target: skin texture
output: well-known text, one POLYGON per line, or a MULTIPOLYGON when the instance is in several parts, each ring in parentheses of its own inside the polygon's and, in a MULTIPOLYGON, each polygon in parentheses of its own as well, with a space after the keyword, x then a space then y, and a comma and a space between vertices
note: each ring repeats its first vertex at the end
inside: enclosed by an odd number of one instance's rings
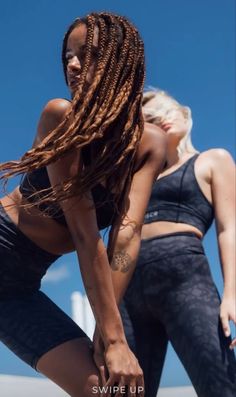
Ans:
MULTIPOLYGON (((80 267, 84 283, 96 320, 103 347, 102 355, 107 369, 107 378, 102 377, 94 363, 90 339, 78 339, 70 341, 58 346, 42 356, 38 362, 37 369, 60 386, 73 397, 93 396, 92 387, 101 383, 111 387, 115 384, 144 387, 142 371, 135 357, 128 347, 125 337, 117 303, 121 298, 132 275, 139 248, 141 235, 141 226, 151 191, 152 185, 162 168, 165 156, 165 138, 162 131, 158 127, 146 125, 137 156, 136 162, 138 171, 134 175, 127 198, 127 211, 122 225, 117 223, 115 229, 111 232, 115 234, 113 263, 116 262, 116 273, 111 272, 107 252, 97 227, 95 207, 91 208, 91 197, 75 198, 67 199, 60 203, 65 216, 68 227, 64 227, 53 220, 42 216, 41 212, 36 208, 25 209, 20 206, 25 201, 17 188, 7 196, 0 199, 5 210, 20 230, 40 247, 54 254, 63 254, 68 252, 77 251, 80 267), (139 227, 130 227, 130 220, 139 227)), ((67 53, 68 59, 67 75, 72 96, 83 64, 83 47, 85 43, 86 35, 86 28, 82 25, 73 30, 69 36, 67 53)), ((37 146, 47 135, 49 131, 53 130, 61 123, 71 106, 70 102, 60 98, 49 101, 41 114, 33 146, 37 146)), ((48 175, 52 185, 68 179, 76 174, 81 157, 80 150, 73 150, 62 158, 47 166, 48 175)), ((87 75, 87 84, 92 81, 96 59, 96 55, 87 75)), ((95 31, 94 45, 96 48, 97 40, 95 31)))
MULTIPOLYGON (((195 174, 199 185, 203 193, 214 208, 217 233, 217 237, 224 282, 224 289, 220 311, 220 316, 225 335, 230 336, 230 328, 229 321, 232 320, 236 325, 236 272, 235 249, 235 188, 233 182, 235 179, 235 164, 230 154, 225 149, 210 149, 200 154, 195 163, 195 174)), ((157 124, 165 132, 167 139, 167 166, 163 172, 159 174, 159 178, 171 173, 181 166, 185 161, 192 157, 193 153, 184 152, 180 158, 177 151, 177 147, 181 138, 183 138, 187 132, 187 120, 185 116, 184 109, 179 108, 172 104, 165 117, 159 119, 157 124)), ((159 221, 148 224, 143 226, 142 233, 142 239, 149 238, 163 234, 171 233, 181 231, 192 231, 202 238, 202 233, 194 227, 190 225, 159 221)), ((229 347, 232 349, 236 346, 236 339, 235 337, 229 347)), ((147 106, 151 106, 151 99, 147 106)))

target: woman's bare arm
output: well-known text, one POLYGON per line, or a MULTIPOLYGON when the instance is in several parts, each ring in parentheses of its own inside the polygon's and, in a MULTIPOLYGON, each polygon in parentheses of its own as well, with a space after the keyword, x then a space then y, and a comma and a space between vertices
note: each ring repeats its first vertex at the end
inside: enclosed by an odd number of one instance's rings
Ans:
MULTIPOLYGON (((224 282, 224 290, 221 308, 221 319, 226 337, 230 334, 229 320, 236 322, 236 272, 235 249, 235 201, 235 164, 230 154, 226 151, 222 149, 214 149, 209 152, 211 157, 212 169, 212 195, 215 214, 219 250, 224 282)), ((236 346, 236 338, 233 344, 236 346)))
POLYGON ((166 158, 166 139, 163 132, 156 126, 146 123, 143 138, 141 142, 137 161, 143 164, 142 166, 134 175, 129 193, 127 199, 127 211, 121 225, 117 225, 113 231, 115 243, 112 252, 112 258, 111 263, 113 284, 117 303, 119 304, 128 285, 134 271, 139 250, 141 238, 141 231, 144 217, 154 182, 162 169, 166 158))
MULTIPOLYGON (((90 302, 105 345, 119 341, 125 341, 123 329, 112 286, 111 273, 105 246, 100 236, 97 224, 96 214, 91 195, 88 191, 88 195, 79 200, 77 197, 68 199, 60 203, 61 208, 63 209, 67 224, 75 246, 79 260, 81 272, 87 294, 90 302)), ((46 106, 41 116, 38 128, 38 132, 37 136, 40 141, 47 136, 48 132, 56 127, 63 119, 71 106, 69 102, 61 99, 56 99, 49 102, 46 106)), ((78 165, 80 161, 80 151, 74 151, 64 156, 55 162, 47 166, 48 175, 52 186, 62 182, 75 175, 78 171, 78 165)))

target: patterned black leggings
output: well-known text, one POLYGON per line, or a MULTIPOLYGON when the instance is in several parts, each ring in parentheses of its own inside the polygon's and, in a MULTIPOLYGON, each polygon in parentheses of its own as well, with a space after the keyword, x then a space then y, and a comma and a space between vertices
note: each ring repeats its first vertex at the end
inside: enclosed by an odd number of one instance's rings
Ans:
POLYGON ((199 397, 236 397, 236 362, 234 352, 229 350, 230 339, 224 336, 219 319, 219 312, 220 298, 212 279, 207 260, 200 240, 193 233, 175 233, 175 234, 149 239, 142 242, 140 254, 136 270, 125 296, 125 305, 122 305, 121 310, 127 338, 130 345, 136 354, 144 373, 146 393, 144 397, 155 397, 159 386, 161 374, 163 367, 168 341, 170 341, 183 364, 199 397))

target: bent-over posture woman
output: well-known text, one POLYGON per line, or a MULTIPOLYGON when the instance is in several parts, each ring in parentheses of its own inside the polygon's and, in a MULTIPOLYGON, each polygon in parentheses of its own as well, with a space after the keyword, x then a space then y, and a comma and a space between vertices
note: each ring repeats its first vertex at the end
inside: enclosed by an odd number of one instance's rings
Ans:
POLYGON ((54 99, 48 102, 42 112, 33 146, 19 161, 11 161, 0 165, 3 180, 19 174, 25 174, 21 184, 15 190, 1 198, 0 217, 0 340, 4 343, 24 361, 54 381, 73 397, 93 396, 95 387, 102 383, 110 388, 116 383, 143 390, 143 376, 137 360, 127 345, 117 304, 117 297, 125 288, 131 276, 139 247, 141 226, 153 183, 162 166, 165 147, 165 137, 154 127, 147 124, 144 134, 141 106, 144 72, 143 44, 136 29, 126 18, 107 13, 91 13, 87 17, 76 19, 69 28, 63 41, 62 58, 66 82, 72 94, 72 100, 54 99), (72 251, 77 252, 84 284, 93 309, 104 346, 104 357, 108 371, 108 378, 102 380, 93 360, 91 342, 81 329, 40 290, 40 282, 49 267, 59 256, 72 251), (98 230, 108 225, 112 226, 110 258, 118 267, 114 277, 111 273, 107 252, 98 230))

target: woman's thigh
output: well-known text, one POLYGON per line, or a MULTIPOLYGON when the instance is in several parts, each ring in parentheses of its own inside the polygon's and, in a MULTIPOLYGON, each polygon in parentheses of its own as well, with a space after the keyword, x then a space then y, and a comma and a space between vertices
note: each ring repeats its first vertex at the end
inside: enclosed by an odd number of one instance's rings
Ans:
POLYGON ((41 291, 36 291, 35 293, 25 296, 0 301, 0 340, 20 358, 35 369, 41 372, 60 386, 73 397, 82 397, 94 395, 92 387, 97 385, 97 371, 92 358, 91 341, 72 319, 65 313, 41 291))
POLYGON ((136 346, 136 351, 137 357, 142 368, 144 373, 145 387, 145 392, 147 396, 152 397, 156 397, 160 382, 166 354, 168 341, 166 333, 164 328, 162 324, 157 322, 151 323, 142 322, 138 321, 139 322, 134 322, 134 331, 136 346))
POLYGON ((48 351, 61 344, 69 340, 86 337, 86 335, 70 317, 65 313, 41 291, 37 291, 32 294, 24 296, 18 296, 10 299, 0 300, 0 340, 21 359, 34 368, 36 368, 37 362, 40 357, 48 351))
POLYGON ((163 312, 162 317, 168 336, 191 379, 194 386, 197 392, 200 397, 232 397, 236 395, 236 363, 234 353, 229 350, 230 339, 224 336, 219 317, 220 298, 212 279, 206 257, 203 255, 187 255, 175 257, 175 266, 184 266, 186 267, 186 275, 189 267, 193 269, 189 277, 183 278, 182 282, 172 286, 162 303, 163 312))
POLYGON ((54 348, 42 356, 37 363, 37 370, 49 378, 63 389, 72 397, 90 397, 99 395, 99 380, 98 371, 94 363, 92 354, 91 343, 88 338, 79 338, 77 339, 70 340, 54 348))
POLYGON ((137 301, 132 305, 128 298, 126 304, 123 302, 120 310, 127 340, 130 347, 134 352, 144 373, 145 389, 145 394, 149 397, 156 397, 161 377, 168 343, 166 332, 162 324, 158 321, 152 321, 152 317, 147 315, 147 311, 144 310, 143 315, 141 315, 140 311, 134 309, 140 306, 141 302, 137 301))

